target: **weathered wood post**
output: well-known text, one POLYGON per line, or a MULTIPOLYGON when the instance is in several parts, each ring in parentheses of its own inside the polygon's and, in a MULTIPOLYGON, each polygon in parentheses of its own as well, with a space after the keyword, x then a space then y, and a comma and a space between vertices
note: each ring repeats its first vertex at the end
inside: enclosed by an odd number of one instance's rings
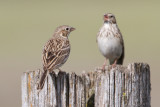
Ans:
POLYGON ((142 63, 133 63, 128 65, 128 67, 120 66, 117 65, 116 67, 112 69, 111 66, 106 66, 106 70, 104 72, 97 68, 94 72, 84 73, 80 76, 76 75, 75 73, 69 74, 70 73, 61 72, 57 75, 53 73, 48 76, 45 82, 44 88, 39 92, 36 88, 38 83, 41 76, 40 70, 27 72, 23 73, 22 78, 22 107, 151 107, 150 103, 151 99, 150 94, 151 89, 150 78, 150 70, 149 65, 142 63))

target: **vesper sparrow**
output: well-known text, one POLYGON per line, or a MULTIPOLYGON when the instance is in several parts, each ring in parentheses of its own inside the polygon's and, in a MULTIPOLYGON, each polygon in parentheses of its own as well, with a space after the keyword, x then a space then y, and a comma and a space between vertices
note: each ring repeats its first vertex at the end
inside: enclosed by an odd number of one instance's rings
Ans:
POLYGON ((121 64, 121 65, 123 64, 124 54, 124 44, 122 35, 120 31, 116 22, 115 16, 113 14, 109 13, 108 13, 106 14, 105 14, 103 18, 104 18, 104 23, 102 27, 101 27, 97 36, 97 40, 98 46, 99 49, 102 54, 106 59, 102 67, 102 71, 103 70, 105 69, 106 61, 108 58, 109 60, 109 61, 113 68, 117 64, 121 64))
POLYGON ((62 26, 57 27, 57 28, 54 33, 52 37, 45 45, 43 51, 43 66, 44 72, 40 80, 40 84, 39 82, 37 89, 42 89, 44 85, 45 79, 48 73, 48 72, 52 72, 53 70, 58 69, 66 62, 69 56, 70 52, 70 45, 68 37, 71 31, 72 33, 72 31, 76 29, 67 25, 64 25, 62 26))

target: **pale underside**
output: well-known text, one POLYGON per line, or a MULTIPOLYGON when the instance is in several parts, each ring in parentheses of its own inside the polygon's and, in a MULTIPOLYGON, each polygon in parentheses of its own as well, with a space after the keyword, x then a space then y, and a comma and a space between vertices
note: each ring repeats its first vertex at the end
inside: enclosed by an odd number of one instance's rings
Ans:
POLYGON ((104 24, 100 30, 100 31, 97 37, 97 41, 99 49, 103 56, 110 60, 110 62, 112 62, 119 58, 120 58, 120 57, 122 53, 122 37, 117 26, 117 25, 104 24))

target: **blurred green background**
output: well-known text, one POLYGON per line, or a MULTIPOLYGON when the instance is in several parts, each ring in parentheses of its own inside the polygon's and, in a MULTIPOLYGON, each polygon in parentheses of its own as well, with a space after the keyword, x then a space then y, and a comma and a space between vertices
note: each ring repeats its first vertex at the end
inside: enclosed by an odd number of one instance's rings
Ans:
POLYGON ((52 35, 56 27, 60 25, 69 25, 74 27, 77 29, 71 33, 69 38, 71 43, 71 47, 72 47, 70 56, 68 60, 62 68, 64 70, 68 72, 72 72, 73 71, 79 74, 84 70, 89 71, 93 71, 97 67, 103 65, 104 57, 100 53, 97 47, 96 40, 96 35, 103 23, 102 18, 103 14, 107 12, 115 14, 117 21, 119 27, 123 35, 124 40, 125 44, 125 56, 124 65, 126 66, 132 62, 145 62, 150 64, 151 72, 152 91, 151 94, 152 106, 155 107, 159 104, 159 100, 160 92, 159 94, 160 86, 159 82, 160 80, 159 64, 160 54, 160 21, 159 23, 160 17, 159 11, 160 9, 160 1, 144 1, 140 1, 136 0, 132 1, 109 1, 105 0, 101 1, 88 0, 78 0, 80 1, 72 0, 62 1, 58 0, 48 1, 40 1, 36 0, 32 1, 0 1, 0 107, 21 107, 21 76, 24 71, 31 70, 42 69, 42 64, 41 55, 43 46, 52 35))

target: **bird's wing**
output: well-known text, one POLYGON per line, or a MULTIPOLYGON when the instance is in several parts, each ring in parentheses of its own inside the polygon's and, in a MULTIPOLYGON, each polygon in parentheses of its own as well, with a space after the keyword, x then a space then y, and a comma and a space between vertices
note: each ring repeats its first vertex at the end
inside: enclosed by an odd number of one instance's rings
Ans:
POLYGON ((43 63, 44 67, 46 67, 48 69, 53 69, 62 64, 65 59, 70 52, 70 48, 69 41, 67 42, 64 41, 59 39, 50 39, 45 46, 43 52, 43 63))
POLYGON ((119 29, 118 30, 118 37, 120 38, 120 42, 122 46, 122 53, 120 57, 117 61, 117 64, 123 64, 123 62, 125 54, 125 50, 123 38, 121 33, 119 29))

